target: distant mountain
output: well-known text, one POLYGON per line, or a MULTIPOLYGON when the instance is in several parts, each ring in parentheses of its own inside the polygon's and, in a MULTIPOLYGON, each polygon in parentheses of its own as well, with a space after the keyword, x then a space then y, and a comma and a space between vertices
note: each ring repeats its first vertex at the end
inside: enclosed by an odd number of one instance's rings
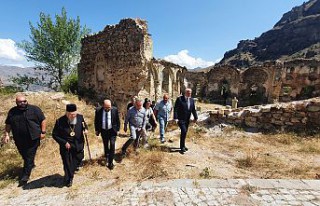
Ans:
MULTIPOLYGON (((25 68, 14 66, 0 65, 0 76, 1 80, 4 85, 12 85, 13 83, 9 81, 9 78, 12 77, 17 76, 17 74, 20 74, 22 76, 26 75, 34 77, 38 76, 41 72, 36 71, 31 67, 27 67, 25 68)), ((50 91, 50 89, 49 88, 37 85, 31 85, 29 89, 31 91, 37 91, 41 90, 46 91, 50 91)))
POLYGON ((9 78, 13 76, 16 76, 18 74, 23 75, 27 74, 26 75, 34 76, 35 74, 35 72, 33 68, 29 67, 25 68, 14 66, 0 65, 0 77, 2 81, 5 85, 8 84, 12 84, 9 82, 9 78))
POLYGON ((226 52, 223 59, 221 60, 219 64, 227 64, 235 66, 239 68, 244 67, 248 67, 253 65, 260 64, 265 61, 273 61, 277 60, 284 61, 289 61, 295 59, 313 59, 320 60, 320 0, 311 0, 299 6, 294 8, 290 11, 284 14, 280 21, 276 23, 272 29, 264 33, 259 37, 252 40, 244 40, 240 41, 236 49, 226 52))

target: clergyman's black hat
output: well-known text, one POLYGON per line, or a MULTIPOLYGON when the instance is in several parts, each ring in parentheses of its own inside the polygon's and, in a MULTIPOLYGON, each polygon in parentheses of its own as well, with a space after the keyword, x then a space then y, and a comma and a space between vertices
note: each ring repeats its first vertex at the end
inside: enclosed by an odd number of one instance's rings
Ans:
POLYGON ((76 104, 67 104, 66 107, 66 111, 68 112, 72 112, 77 111, 77 107, 76 104))

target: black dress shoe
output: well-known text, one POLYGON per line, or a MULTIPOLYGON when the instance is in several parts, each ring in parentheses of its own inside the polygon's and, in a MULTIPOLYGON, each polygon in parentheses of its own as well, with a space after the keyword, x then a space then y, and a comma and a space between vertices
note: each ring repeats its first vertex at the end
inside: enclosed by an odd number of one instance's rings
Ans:
POLYGON ((184 154, 186 151, 185 147, 184 149, 183 147, 180 151, 181 154, 184 154))
POLYGON ((187 151, 188 151, 188 148, 186 147, 183 148, 187 151))
POLYGON ((22 182, 27 182, 29 180, 29 176, 27 175, 23 175, 20 180, 22 182))
POLYGON ((66 180, 66 185, 67 187, 71 187, 73 183, 73 180, 71 179, 67 181, 66 180))
POLYGON ((22 187, 26 185, 27 183, 27 181, 25 181, 19 180, 18 187, 22 187))
POLYGON ((107 167, 111 170, 115 169, 114 168, 114 164, 112 162, 110 165, 109 163, 107 167))

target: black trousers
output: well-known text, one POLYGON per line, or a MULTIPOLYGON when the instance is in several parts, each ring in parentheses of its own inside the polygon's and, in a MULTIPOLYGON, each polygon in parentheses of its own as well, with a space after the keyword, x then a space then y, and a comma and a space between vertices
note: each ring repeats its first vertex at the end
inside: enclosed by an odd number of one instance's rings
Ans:
POLYGON ((65 180, 68 181, 73 179, 76 168, 77 167, 79 163, 79 158, 76 156, 79 154, 76 150, 71 148, 68 151, 65 147, 65 145, 60 145, 60 154, 62 159, 65 176, 65 180))
POLYGON ((185 141, 188 129, 189 123, 189 121, 179 120, 178 124, 180 128, 181 132, 180 139, 180 149, 186 148, 185 147, 185 141))
POLYGON ((29 177, 34 166, 35 166, 34 161, 36 153, 37 150, 40 144, 40 139, 35 139, 37 140, 31 140, 27 142, 15 142, 16 145, 19 152, 22 157, 24 162, 23 169, 22 177, 25 176, 29 177))
POLYGON ((113 163, 115 152, 115 147, 116 137, 117 133, 113 130, 115 129, 110 129, 108 130, 102 130, 101 134, 103 142, 104 147, 104 151, 106 159, 109 165, 113 163))

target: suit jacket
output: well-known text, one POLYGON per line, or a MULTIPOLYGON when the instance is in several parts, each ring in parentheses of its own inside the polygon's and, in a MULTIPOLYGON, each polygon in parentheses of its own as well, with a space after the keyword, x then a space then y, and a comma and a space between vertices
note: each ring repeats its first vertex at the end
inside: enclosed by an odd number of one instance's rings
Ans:
POLYGON ((75 136, 71 137, 69 132, 72 132, 72 128, 73 129, 71 125, 69 125, 67 116, 65 115, 61 117, 56 121, 52 134, 54 140, 59 143, 60 147, 64 148, 67 142, 71 145, 71 149, 75 150, 79 152, 83 150, 84 146, 84 136, 83 131, 88 128, 84 120, 83 115, 79 114, 77 114, 76 119, 77 117, 77 122, 75 126, 74 127, 75 136), (83 128, 83 123, 81 122, 84 122, 84 126, 83 128))
MULTIPOLYGON (((120 120, 118 110, 116 107, 112 107, 111 110, 111 117, 112 129, 117 133, 120 129, 120 120)), ((95 128, 96 133, 100 134, 102 130, 102 117, 104 108, 102 107, 98 109, 97 109, 95 114, 95 118, 94 122, 95 128)))
POLYGON ((190 108, 188 111, 188 104, 186 99, 185 96, 181 96, 179 97, 178 97, 175 103, 174 110, 174 119, 176 119, 184 121, 189 121, 192 113, 195 120, 199 119, 198 118, 197 113, 195 109, 195 105, 194 100, 193 98, 190 98, 190 108))

